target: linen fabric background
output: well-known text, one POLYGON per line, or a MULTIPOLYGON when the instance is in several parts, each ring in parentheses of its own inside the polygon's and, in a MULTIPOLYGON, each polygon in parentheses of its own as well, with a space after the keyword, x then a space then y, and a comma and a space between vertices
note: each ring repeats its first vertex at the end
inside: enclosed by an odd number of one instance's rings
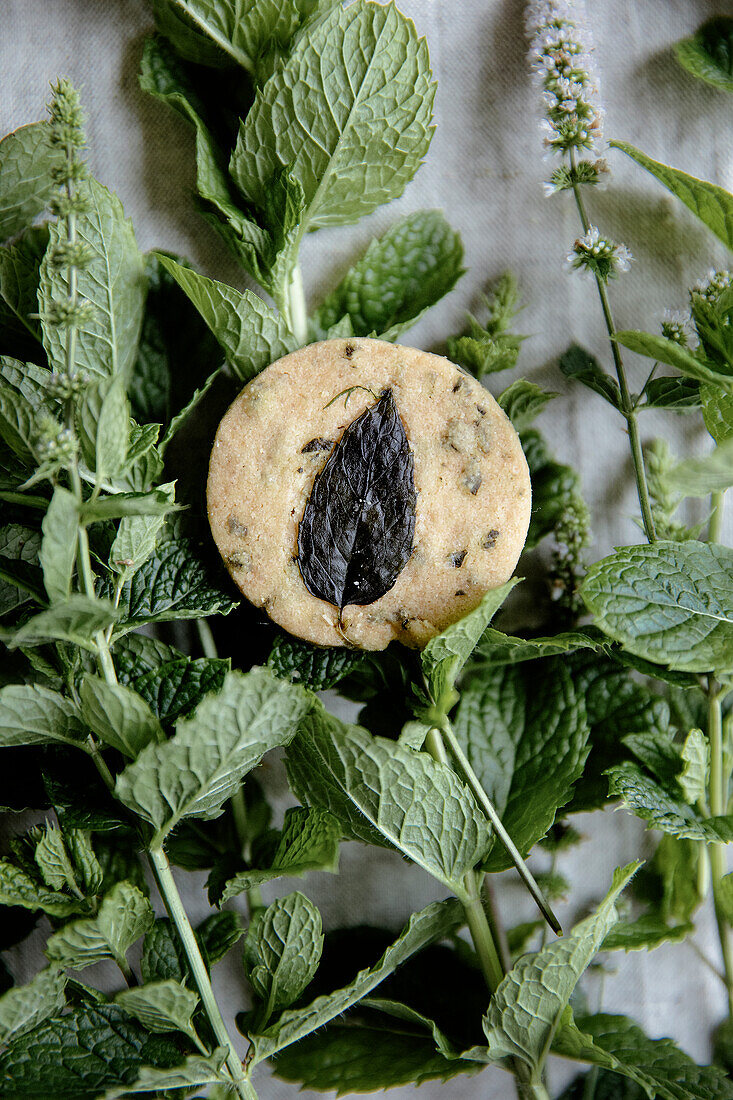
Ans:
MULTIPOLYGON (((305 240, 301 260, 309 301, 315 304, 372 240, 401 214, 421 208, 441 208, 464 239, 467 272, 453 292, 405 337, 405 343, 443 352, 445 338, 463 327, 465 309, 480 309, 480 292, 509 267, 520 279, 526 305, 516 327, 532 337, 523 345, 518 373, 560 393, 539 422, 558 458, 579 467, 593 519, 593 561, 616 545, 641 540, 630 459, 621 420, 600 399, 579 385, 569 388, 556 367, 557 356, 575 339, 611 365, 594 284, 564 270, 564 256, 581 231, 570 195, 543 198, 542 185, 552 166, 542 159, 539 96, 529 77, 521 0, 399 0, 427 38, 438 85, 435 136, 426 162, 401 199, 352 227, 321 231, 305 240)), ((193 208, 193 132, 176 114, 139 91, 137 74, 143 39, 153 25, 145 0, 4 0, 0 38, 0 134, 44 116, 50 82, 65 74, 83 91, 92 172, 120 196, 143 250, 160 247, 184 254, 211 276, 242 285, 236 264, 193 208)), ((605 135, 634 142, 652 156, 733 189, 732 99, 684 74, 673 57, 671 45, 728 5, 698 0, 587 0, 607 115, 605 135)), ((612 174, 607 190, 588 195, 591 220, 631 249, 636 262, 610 289, 618 327, 657 329, 663 308, 685 309, 687 288, 712 266, 726 266, 724 247, 657 183, 618 152, 609 151, 612 174)), ((629 1013, 653 1036, 671 1035, 697 1060, 708 1060, 710 1033, 725 1011, 723 987, 686 945, 612 957, 602 990, 603 1010, 629 1013)), ((266 889, 266 899, 302 887, 321 908, 326 928, 370 922, 398 929, 410 913, 441 894, 430 879, 387 851, 344 845, 339 876, 313 875, 304 882, 283 880, 266 889)), ((573 884, 571 899, 556 907, 565 927, 605 892, 613 868, 652 848, 640 822, 621 812, 576 818, 586 842, 560 857, 558 868, 573 884)), ((420 1100, 446 1095, 455 1100, 499 1100, 513 1095, 513 1083, 494 1067, 477 1077, 423 1084, 420 1100)), ((698 418, 647 413, 641 422, 645 439, 664 431, 678 450, 701 452, 708 444, 698 418)), ((237 949, 214 971, 214 983, 229 1020, 246 1002, 246 986, 237 949)), ((499 885, 499 905, 506 924, 534 916, 532 904, 509 873, 499 885)), ((27 980, 42 964, 40 937, 12 951, 9 961, 18 981, 27 980)), ((176 872, 192 920, 208 913, 201 875, 176 872)), ((282 809, 288 798, 282 768, 271 762, 259 773, 282 809)), ((298 1087, 262 1076, 257 1083, 262 1100, 286 1100, 298 1087)), ((701 921, 697 941, 718 961, 710 912, 701 921)), ((578 1068, 554 1059, 549 1072, 554 1093, 578 1068)), ((632 389, 640 386, 649 364, 628 355, 632 389)), ((588 978, 590 1008, 599 1006, 600 980, 588 978)), ((394 1100, 409 1100, 413 1088, 393 1089, 394 1100)), ((511 379, 507 374, 491 386, 495 393, 511 379)), ((702 518, 702 503, 689 518, 702 518)), ((548 866, 540 853, 534 866, 548 866)))

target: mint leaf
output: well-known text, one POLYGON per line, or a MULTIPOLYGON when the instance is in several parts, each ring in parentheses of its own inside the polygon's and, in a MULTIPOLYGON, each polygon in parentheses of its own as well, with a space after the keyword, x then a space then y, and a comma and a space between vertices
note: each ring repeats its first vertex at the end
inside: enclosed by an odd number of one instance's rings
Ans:
POLYGON ((35 447, 38 434, 35 411, 26 396, 0 381, 0 436, 22 463, 34 467, 36 466, 35 447))
POLYGON ((556 1027, 578 981, 618 919, 615 902, 640 865, 633 863, 614 872, 611 888, 595 913, 575 926, 569 935, 555 941, 536 953, 522 956, 500 984, 493 997, 484 1021, 484 1028, 488 1042, 488 1053, 492 1058, 515 1057, 526 1063, 535 1074, 541 1071, 549 1051, 556 1027))
POLYGON ((240 292, 224 284, 209 279, 177 264, 168 257, 160 254, 158 259, 190 299, 221 345, 230 364, 241 381, 248 381, 272 362, 296 348, 296 344, 283 318, 279 316, 256 295, 248 290, 240 292))
POLYGON ((51 916, 62 919, 78 912, 82 905, 78 899, 48 889, 34 880, 27 872, 7 860, 0 860, 0 906, 16 906, 32 911, 41 910, 51 916))
POLYGON ((184 817, 216 817, 224 803, 238 787, 241 780, 271 748, 288 743, 311 704, 311 697, 302 689, 279 680, 267 670, 256 668, 246 674, 232 672, 227 674, 221 692, 205 697, 190 717, 177 722, 175 735, 163 744, 149 744, 117 778, 116 795, 132 810, 150 822, 156 831, 152 846, 158 845, 176 824, 184 817))
POLYGON ((246 974, 257 996, 263 1003, 263 1017, 266 1021, 275 1012, 292 1004, 309 984, 318 966, 323 948, 323 937, 320 913, 310 900, 298 891, 274 902, 265 909, 257 910, 251 921, 244 944, 244 962, 246 974))
MULTIPOLYGON (((230 666, 230 661, 222 659, 192 659, 179 655, 170 660, 164 660, 159 666, 148 671, 138 671, 140 667, 129 664, 119 645, 114 655, 120 681, 131 687, 148 705, 161 722, 170 723, 193 710, 205 695, 220 690, 230 666)), ((141 636, 132 635, 129 640, 133 640, 141 636)))
MULTIPOLYGON (((574 781, 582 774, 590 731, 582 695, 577 692, 568 666, 558 659, 483 670, 463 688, 454 721, 454 731, 486 793, 493 802, 506 829, 523 857, 548 832, 559 809, 571 799, 574 781)), ((505 869, 513 864, 503 847, 495 846, 484 865, 490 871, 505 869)))
POLYGON ((62 165, 64 158, 63 149, 50 145, 49 136, 49 125, 45 122, 39 122, 21 127, 6 136, 0 143, 0 162, 2 169, 0 176, 0 240, 6 240, 27 227, 46 207, 56 188, 52 170, 62 165))
POLYGON ((697 354, 690 351, 679 344, 662 336, 640 331, 629 330, 615 333, 615 340, 631 351, 674 367, 687 377, 703 383, 711 383, 729 393, 733 392, 733 375, 716 369, 697 354))
POLYGON ((49 967, 42 971, 26 985, 11 988, 0 997, 0 1042, 7 1043, 33 1029, 46 1019, 60 1011, 65 1002, 64 992, 66 984, 66 977, 61 970, 49 967))
POLYGON ((326 811, 296 807, 287 810, 281 833, 269 867, 243 871, 226 881, 220 889, 212 890, 212 879, 209 883, 209 897, 219 905, 245 891, 282 876, 300 876, 310 871, 323 871, 336 872, 338 866, 340 829, 337 819, 326 811))
POLYGON ((77 541, 80 519, 76 499, 72 493, 57 485, 42 523, 43 538, 39 552, 39 558, 42 569, 46 591, 51 601, 66 601, 70 595, 72 576, 76 559, 77 541))
POLYGON ((733 19, 728 16, 718 16, 703 23, 694 35, 676 43, 674 50, 680 65, 693 76, 722 91, 733 92, 733 19))
MULTIPOLYGON (((40 265, 48 244, 49 228, 45 225, 29 227, 13 244, 0 250, 0 319, 2 323, 4 350, 14 349, 13 354, 20 358, 38 358, 42 356, 40 323, 37 317, 38 306, 37 295, 40 265)), ((31 369, 40 372, 43 368, 28 365, 31 369)))
POLYGON ((719 444, 712 453, 700 458, 689 458, 677 464, 665 474, 665 482, 671 491, 687 497, 700 497, 715 492, 723 492, 733 484, 733 438, 729 438, 719 444))
POLYGON ((488 626, 483 633, 473 653, 469 671, 476 671, 480 668, 507 665, 543 658, 567 654, 586 649, 599 653, 605 645, 601 640, 583 631, 562 632, 550 637, 539 637, 526 639, 506 634, 488 626))
POLYGON ((448 224, 440 211, 418 211, 401 219, 379 238, 373 240, 364 255, 323 302, 313 318, 314 337, 321 340, 341 318, 348 317, 351 325, 350 335, 358 337, 377 333, 381 339, 394 340, 417 321, 426 310, 451 290, 462 273, 463 248, 460 237, 448 224))
POLYGON ((79 712, 71 701, 59 693, 37 684, 11 684, 0 689, 0 745, 4 748, 26 745, 60 743, 84 748, 86 733, 79 712))
POLYGON ((733 394, 725 393, 716 385, 705 384, 700 387, 700 392, 703 416, 706 428, 716 443, 721 443, 733 435, 733 394))
POLYGON ((317 703, 301 722, 297 736, 287 751, 286 764, 292 789, 303 803, 334 813, 341 823, 347 837, 396 848, 457 894, 463 895, 462 878, 487 852, 490 829, 468 790, 448 766, 437 763, 427 753, 416 752, 382 737, 374 737, 359 727, 343 724, 317 703))
POLYGON ((603 1014, 582 1016, 574 1023, 569 1012, 560 1025, 553 1043, 553 1051, 565 1057, 573 1058, 609 1069, 638 1083, 651 1100, 729 1100, 733 1095, 733 1084, 722 1068, 714 1066, 699 1067, 669 1039, 650 1039, 628 1017, 603 1014))
POLYGON ((513 578, 505 584, 488 592, 484 597, 478 607, 431 640, 424 648, 421 655, 422 668, 432 701, 439 712, 447 714, 458 699, 455 685, 462 669, 468 660, 487 626, 510 592, 519 582, 519 578, 513 578))
POLYGON ((639 405, 639 410, 650 408, 666 408, 682 412, 699 408, 701 403, 701 387, 699 382, 682 377, 672 376, 654 377, 648 381, 644 389, 645 401, 639 405))
POLYGON ((0 1057, 0 1074, 14 1097, 32 1100, 51 1094, 69 1100, 97 1100, 100 1090, 123 1082, 132 1083, 143 1066, 149 1064, 172 1065, 181 1057, 177 1049, 168 1039, 152 1037, 117 1006, 100 1003, 93 1005, 81 1004, 68 1013, 47 1020, 28 1034, 17 1039, 0 1057))
POLYGON ((123 588, 120 604, 125 620, 124 630, 147 623, 202 617, 215 614, 227 614, 238 605, 230 596, 230 588, 221 570, 213 568, 201 558, 197 545, 189 539, 166 538, 142 564, 123 588))
POLYGON ((463 921, 462 908, 454 898, 430 905, 412 916, 399 937, 384 953, 375 966, 360 971, 352 982, 340 989, 317 998, 309 1006, 284 1011, 277 1021, 261 1034, 252 1037, 255 1052, 253 1062, 257 1063, 296 1042, 340 1015, 375 988, 411 956, 430 944, 441 940, 452 933, 463 921))
POLYGON ((318 647, 289 635, 283 633, 276 636, 268 658, 268 665, 277 676, 300 683, 314 691, 320 691, 335 687, 341 680, 365 662, 365 653, 353 649, 334 647, 328 648, 318 647))
POLYGON ((71 921, 47 940, 46 954, 51 962, 66 969, 81 969, 107 958, 113 958, 126 968, 126 952, 152 925, 154 917, 150 903, 138 888, 127 882, 120 882, 103 898, 96 917, 71 921))
POLYGON ((640 950, 650 950, 663 943, 680 942, 695 928, 690 922, 670 926, 660 913, 650 912, 628 922, 619 921, 603 940, 602 951, 622 950, 626 952, 640 950))
POLYGON ((97 676, 87 675, 82 681, 80 692, 82 718, 88 727, 104 744, 116 749, 129 758, 135 759, 143 748, 152 741, 163 741, 164 736, 160 723, 142 698, 134 691, 120 684, 110 684, 97 676))
MULTIPOLYGON (((89 210, 76 218, 76 236, 90 251, 90 263, 78 271, 77 293, 94 307, 88 319, 75 328, 75 360, 77 368, 88 371, 92 376, 128 375, 134 362, 144 308, 146 289, 142 256, 138 251, 131 223, 124 216, 121 203, 108 189, 92 178, 77 185, 79 191, 89 203, 89 210)), ((48 261, 51 251, 66 241, 65 222, 58 221, 50 225, 49 249, 40 269, 39 303, 41 315, 49 309, 53 301, 65 299, 68 294, 67 269, 54 267, 48 261)), ((50 365, 59 370, 65 369, 69 327, 62 325, 52 325, 42 318, 43 338, 50 365)))
POLYGON ((174 1065, 169 1068, 142 1067, 135 1079, 125 1086, 108 1088, 98 1100, 117 1100, 122 1097, 143 1093, 150 1095, 165 1095, 168 1090, 186 1090, 185 1095, 189 1095, 191 1090, 219 1084, 224 1091, 220 1094, 226 1096, 231 1092, 226 1083, 231 1083, 231 1078, 225 1068, 227 1053, 223 1048, 217 1048, 211 1055, 205 1058, 200 1055, 189 1055, 184 1062, 174 1065))
POLYGON ((647 774, 636 764, 629 761, 611 768, 607 773, 609 781, 609 796, 620 798, 626 808, 649 823, 649 827, 658 829, 673 836, 712 843, 727 843, 733 839, 733 816, 704 817, 684 800, 683 796, 669 784, 653 778, 647 774))
POLYGON ((600 396, 617 410, 621 410, 621 397, 618 383, 601 368, 596 358, 579 345, 573 344, 560 358, 559 363, 560 369, 565 377, 581 382, 600 396))
POLYGON ((93 599, 77 594, 72 594, 69 599, 35 615, 16 630, 0 634, 10 648, 42 645, 50 641, 68 641, 82 648, 94 651, 95 645, 92 638, 95 633, 113 624, 119 617, 114 605, 107 600, 93 599))
POLYGON ((619 149, 654 176, 692 211, 726 246, 729 250, 733 250, 733 196, 723 188, 651 159, 640 150, 625 142, 611 141, 609 145, 619 149))
POLYGON ((41 534, 33 528, 18 524, 10 524, 0 528, 0 617, 7 614, 23 604, 35 590, 40 592, 38 555, 41 543, 41 534))
POLYGON ((733 550, 720 546, 703 544, 694 540, 680 543, 658 542, 652 545, 625 547, 591 567, 580 591, 599 628, 639 657, 677 669, 698 672, 729 669, 733 663, 733 550))
POLYGON ((271 181, 284 164, 303 188, 306 207, 301 221, 300 236, 308 229, 350 223, 400 195, 417 170, 428 149, 432 132, 430 125, 435 88, 431 76, 425 39, 418 39, 413 24, 392 4, 381 6, 359 0, 346 9, 337 7, 298 41, 289 57, 264 85, 242 125, 231 163, 232 176, 248 200, 263 207, 271 181))
POLYGON ((515 429, 519 432, 523 431, 531 425, 544 408, 557 394, 542 390, 539 386, 525 379, 517 379, 496 398, 498 403, 512 422, 515 429))
MULTIPOLYGON (((42 829, 42 834, 36 845, 33 857, 41 873, 42 878, 46 885, 57 892, 66 889, 78 890, 74 868, 61 831, 58 827, 47 822, 42 829)), ((100 884, 101 876, 96 884, 100 884)))
POLYGON ((695 805, 707 796, 710 760, 710 746, 707 739, 700 729, 692 728, 686 737, 680 753, 683 764, 682 772, 678 777, 678 782, 689 805, 695 805))
POLYGON ((115 996, 115 1002, 150 1031, 163 1033, 176 1030, 180 1031, 192 1038, 196 1035, 191 1021, 200 1001, 198 995, 175 980, 168 979, 125 990, 115 996))
MULTIPOLYGON (((169 7, 178 14, 186 17, 190 25, 210 39, 219 48, 247 70, 255 71, 261 55, 274 44, 285 44, 298 27, 302 10, 308 6, 302 0, 298 2, 278 0, 218 0, 169 0, 169 7)), ((198 54, 193 60, 199 60, 198 54)))
POLYGON ((433 1038, 422 1030, 407 1030, 404 1025, 392 1031, 385 1028, 384 1020, 366 1018, 357 1024, 351 1021, 338 1023, 310 1035, 282 1051, 274 1058, 275 1072, 279 1078, 299 1084, 301 1088, 327 1092, 334 1089, 337 1096, 348 1096, 364 1092, 369 1093, 400 1086, 416 1086, 431 1080, 448 1080, 457 1074, 469 1072, 472 1064, 459 1060, 449 1060, 436 1051, 433 1038))

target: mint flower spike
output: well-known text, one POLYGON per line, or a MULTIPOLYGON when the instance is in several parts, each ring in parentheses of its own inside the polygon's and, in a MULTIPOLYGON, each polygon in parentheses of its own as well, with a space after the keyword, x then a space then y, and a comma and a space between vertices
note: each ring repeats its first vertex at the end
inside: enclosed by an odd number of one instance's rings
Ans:
POLYGON ((67 78, 61 78, 51 87, 53 98, 48 108, 50 127, 50 142, 56 144, 78 151, 86 144, 84 129, 84 117, 78 92, 67 78))
MULTIPOLYGON (((526 8, 525 22, 530 41, 530 64, 542 94, 544 117, 540 124, 547 153, 573 157, 601 151, 604 147, 603 128, 604 111, 600 103, 599 82, 593 58, 594 45, 586 23, 583 0, 534 0, 526 8)), ((555 170, 549 182, 545 184, 545 194, 550 195, 569 188, 575 183, 599 184, 608 171, 608 165, 602 157, 594 160, 587 159, 555 170)))
POLYGON ((590 226, 587 233, 576 240, 572 248, 567 255, 567 263, 570 270, 579 270, 590 277, 597 277, 605 282, 623 272, 628 271, 633 258, 631 252, 626 246, 601 235, 597 227, 590 226))

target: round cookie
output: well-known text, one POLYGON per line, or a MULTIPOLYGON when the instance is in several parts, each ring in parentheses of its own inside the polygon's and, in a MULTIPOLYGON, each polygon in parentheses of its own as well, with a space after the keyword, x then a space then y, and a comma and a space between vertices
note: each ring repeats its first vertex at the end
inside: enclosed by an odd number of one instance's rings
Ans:
POLYGON ((423 647, 429 639, 476 607, 486 592, 509 579, 523 547, 530 519, 531 495, 529 472, 516 431, 494 399, 479 383, 443 357, 376 339, 331 340, 309 345, 276 361, 245 386, 219 424, 211 457, 207 490, 209 518, 214 539, 231 575, 244 595, 290 633, 322 646, 352 645, 371 650, 383 649, 394 639, 412 647, 423 647), (414 460, 415 512, 411 554, 390 589, 370 604, 339 607, 313 595, 306 587, 298 560, 299 528, 317 477, 349 427, 390 390, 414 460))

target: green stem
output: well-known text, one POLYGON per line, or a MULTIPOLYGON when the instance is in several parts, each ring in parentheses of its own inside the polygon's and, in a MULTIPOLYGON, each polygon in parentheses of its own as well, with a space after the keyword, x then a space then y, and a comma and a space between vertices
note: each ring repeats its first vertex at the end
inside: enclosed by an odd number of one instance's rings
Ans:
MULTIPOLYGON (((633 459, 637 489, 645 534, 650 543, 655 542, 657 538, 648 489, 646 473, 635 408, 628 389, 624 365, 616 338, 616 330, 606 288, 605 281, 596 275, 596 283, 609 339, 621 397, 621 411, 626 421, 633 459)), ((576 161, 574 151, 570 149, 570 158, 573 175, 572 187, 577 208, 584 231, 588 232, 590 225, 579 186, 575 178, 576 161)))
POLYGON ((218 650, 216 644, 210 625, 206 619, 196 619, 196 627, 204 656, 209 659, 214 659, 218 658, 218 650))
POLYGON ((483 788, 453 732, 447 717, 443 722, 441 731, 445 738, 462 774, 490 821, 496 834, 510 856, 520 876, 524 882, 541 912, 554 932, 559 935, 563 934, 561 926, 517 848, 504 827, 495 808, 483 788))
POLYGON ((192 928, 182 902, 167 858, 163 849, 158 847, 150 849, 148 856, 167 911, 176 928, 182 944, 205 1012, 218 1044, 227 1051, 227 1063, 236 1091, 242 1100, 252 1100, 257 1096, 246 1075, 222 1016, 212 988, 208 973, 192 928))
POLYGON ((712 493, 711 498, 711 513, 709 522, 708 537, 708 542, 719 542, 721 537, 722 531, 724 513, 725 495, 725 490, 712 493))
MULTIPOLYGON (((709 803, 711 815, 716 816, 726 814, 728 798, 724 782, 722 730, 722 690, 711 676, 708 686, 708 732, 710 747, 709 803)), ((726 871, 725 845, 714 843, 708 846, 715 915, 721 947, 726 988, 727 992, 729 1017, 733 1019, 733 953, 731 948, 730 931, 721 896, 721 884, 726 871)))
POLYGON ((469 872, 464 879, 468 900, 464 906, 468 926, 481 966, 482 972, 491 993, 496 991, 504 975, 501 962, 480 896, 476 872, 469 872))
POLYGON ((8 503, 15 504, 43 511, 47 510, 49 504, 49 500, 40 496, 11 491, 2 491, 0 494, 0 500, 8 503))
POLYGON ((289 328, 300 346, 307 344, 308 334, 307 309, 302 278, 299 266, 296 262, 291 274, 290 279, 284 289, 284 310, 289 328))
MULTIPOLYGON (((243 788, 241 785, 231 798, 230 803, 234 825, 242 857, 246 859, 248 855, 248 848, 247 811, 243 788)), ((255 910, 263 908, 264 903, 261 891, 259 887, 254 886, 245 891, 248 909, 251 917, 255 910)))

